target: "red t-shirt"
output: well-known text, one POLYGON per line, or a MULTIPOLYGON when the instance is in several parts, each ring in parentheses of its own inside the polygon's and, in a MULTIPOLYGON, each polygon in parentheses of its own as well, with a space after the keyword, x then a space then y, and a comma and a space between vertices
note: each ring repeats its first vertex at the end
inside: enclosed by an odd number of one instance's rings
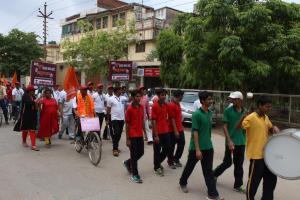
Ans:
POLYGON ((12 89, 10 88, 11 89, 7 89, 6 93, 7 91, 7 97, 9 101, 12 101, 12 89))
POLYGON ((144 112, 144 107, 141 105, 136 107, 131 105, 129 105, 126 111, 125 119, 127 124, 129 125, 129 136, 130 138, 143 137, 143 130, 144 112))
POLYGON ((169 127, 169 126, 168 107, 166 103, 165 103, 161 105, 160 106, 158 102, 154 102, 153 106, 152 107, 151 116, 152 120, 155 120, 156 122, 156 129, 158 134, 166 134, 170 132, 169 127))
POLYGON ((171 120, 173 118, 175 121, 178 132, 182 132, 183 130, 182 121, 182 117, 181 108, 180 104, 173 101, 171 101, 168 105, 168 109, 170 121, 170 130, 174 132, 171 120))

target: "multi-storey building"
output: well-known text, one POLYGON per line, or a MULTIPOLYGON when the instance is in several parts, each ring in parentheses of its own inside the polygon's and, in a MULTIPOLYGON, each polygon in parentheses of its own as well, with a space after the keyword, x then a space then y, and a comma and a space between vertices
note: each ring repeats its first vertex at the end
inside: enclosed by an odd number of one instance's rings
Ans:
MULTIPOLYGON (((182 12, 168 7, 164 7, 156 10, 154 8, 136 3, 127 3, 116 0, 97 0, 97 8, 74 15, 62 20, 61 22, 62 30, 62 40, 69 38, 71 41, 76 42, 80 40, 83 36, 77 24, 78 21, 84 19, 89 21, 92 26, 90 31, 108 31, 112 30, 117 26, 120 19, 124 20, 125 26, 129 26, 134 21, 136 30, 135 41, 128 46, 128 60, 133 61, 138 69, 151 68, 159 68, 160 62, 156 59, 149 60, 148 57, 156 48, 156 40, 160 30, 170 27, 177 14, 182 12)), ((135 69, 133 76, 133 83, 142 84, 148 87, 154 87, 162 84, 159 77, 149 77, 137 76, 137 69, 135 69)), ((93 77, 89 77, 86 79, 93 79, 93 77)), ((80 77, 84 80, 86 77, 80 77)), ((63 63, 62 61, 57 63, 63 63)))

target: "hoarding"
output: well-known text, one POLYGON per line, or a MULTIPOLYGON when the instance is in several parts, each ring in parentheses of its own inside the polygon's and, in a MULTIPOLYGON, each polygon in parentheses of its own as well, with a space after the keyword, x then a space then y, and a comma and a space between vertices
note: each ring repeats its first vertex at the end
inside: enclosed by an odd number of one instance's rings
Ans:
POLYGON ((57 67, 55 64, 38 61, 32 61, 31 64, 31 69, 30 73, 31 79, 31 84, 35 86, 42 86, 53 87, 56 83, 56 73, 57 67))

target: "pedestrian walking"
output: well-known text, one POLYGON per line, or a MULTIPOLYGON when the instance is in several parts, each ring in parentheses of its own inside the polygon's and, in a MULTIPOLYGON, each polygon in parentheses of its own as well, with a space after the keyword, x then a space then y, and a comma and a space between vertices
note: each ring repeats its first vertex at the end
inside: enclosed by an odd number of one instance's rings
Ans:
POLYGON ((235 179, 233 187, 235 191, 245 193, 245 189, 241 186, 243 186, 243 176, 244 172, 243 168, 245 149, 245 145, 246 139, 244 130, 240 128, 236 128, 245 113, 245 109, 243 107, 243 93, 237 91, 230 94, 230 96, 233 106, 227 107, 223 114, 223 120, 222 120, 224 124, 223 129, 225 137, 225 152, 223 161, 214 171, 214 176, 216 180, 221 174, 223 174, 225 170, 229 168, 233 162, 234 166, 234 177, 235 179))
POLYGON ((97 87, 97 92, 95 92, 92 96, 94 102, 95 112, 97 116, 99 119, 100 129, 99 133, 99 137, 101 137, 101 132, 102 128, 103 120, 105 117, 105 97, 103 93, 103 84, 98 84, 97 87))
POLYGON ((263 189, 262 200, 274 200, 274 191, 276 186, 277 180, 276 175, 271 172, 266 165, 264 159, 264 149, 270 135, 275 134, 279 132, 278 128, 272 124, 267 115, 267 113, 271 108, 272 105, 270 97, 262 96, 257 99, 257 110, 245 117, 242 121, 242 126, 246 131, 247 142, 246 143, 246 153, 247 157, 250 161, 249 171, 249 175, 247 187, 247 200, 254 200, 257 190, 262 179, 263 179, 263 189))
POLYGON ((46 147, 51 147, 51 136, 59 132, 58 113, 59 112, 58 105, 55 99, 51 97, 52 93, 51 89, 47 88, 44 91, 44 97, 42 98, 38 101, 40 111, 40 124, 38 132, 38 138, 43 139, 44 139, 46 147))
POLYGON ((201 162, 202 170, 206 185, 208 193, 207 200, 219 200, 224 199, 220 197, 218 192, 216 188, 216 183, 214 179, 213 172, 213 159, 214 153, 213 146, 211 138, 212 120, 212 113, 209 109, 213 102, 213 94, 204 90, 203 92, 199 92, 199 98, 202 105, 201 108, 195 111, 192 116, 192 133, 189 150, 188 158, 187 162, 180 179, 179 183, 182 191, 186 193, 188 192, 187 185, 187 181, 193 171, 195 166, 200 159, 201 162))
POLYGON ((131 175, 131 180, 134 182, 138 183, 142 183, 143 182, 139 174, 138 169, 138 160, 142 157, 144 153, 144 149, 143 130, 145 130, 144 118, 144 109, 140 102, 141 95, 140 91, 136 90, 131 92, 132 103, 128 106, 125 119, 126 119, 126 145, 129 147, 130 151, 130 158, 122 163, 124 164, 124 165, 128 171, 131 175))
POLYGON ((105 140, 109 140, 109 136, 110 137, 112 132, 113 132, 112 128, 111 119, 111 115, 106 112, 107 108, 107 103, 109 100, 113 95, 113 87, 112 85, 108 85, 107 90, 108 93, 105 96, 105 109, 106 107, 105 114, 105 118, 106 124, 103 134, 103 139, 105 140))
POLYGON ((20 88, 20 84, 21 83, 17 82, 15 83, 15 87, 12 91, 12 111, 13 119, 16 120, 17 120, 20 112, 21 105, 22 99, 23 94, 24 96, 24 92, 22 88, 20 88))
POLYGON ((111 114, 111 122, 113 131, 112 131, 111 135, 113 143, 113 156, 118 157, 120 152, 119 147, 119 141, 120 141, 124 125, 125 115, 125 108, 123 103, 125 97, 121 96, 121 88, 119 87, 115 87, 114 90, 114 96, 110 97, 107 103, 107 114, 111 114))
POLYGON ((60 92, 59 107, 61 119, 61 125, 58 137, 60 138, 58 139, 62 139, 63 134, 67 129, 68 131, 68 133, 67 134, 69 138, 69 140, 74 140, 75 136, 75 121, 74 116, 72 111, 73 107, 73 101, 74 99, 67 100, 67 94, 64 90, 60 92))
POLYGON ((3 84, 3 82, 1 79, 0 84, 0 105, 1 109, 2 109, 6 124, 9 124, 8 119, 8 115, 7 100, 6 101, 7 97, 6 88, 3 84))
POLYGON ((182 156, 184 150, 185 144, 185 135, 183 130, 182 119, 181 108, 180 103, 182 99, 184 93, 180 90, 176 90, 174 93, 174 97, 168 105, 168 111, 170 123, 171 137, 171 148, 170 152, 168 156, 168 163, 169 165, 172 169, 176 169, 176 167, 182 167, 180 160, 182 156), (176 147, 176 152, 175 150, 176 147))
POLYGON ((22 97, 22 104, 20 116, 14 128, 15 131, 21 131, 22 133, 22 143, 24 147, 28 147, 27 142, 27 135, 29 135, 31 140, 31 149, 35 151, 39 151, 39 150, 36 145, 36 137, 37 117, 37 106, 35 102, 35 99, 34 94, 35 90, 33 86, 32 87, 31 85, 27 87, 25 92, 23 96, 22 97))
POLYGON ((153 146, 154 152, 154 170, 156 174, 160 176, 164 176, 164 169, 162 165, 161 164, 166 158, 170 151, 171 147, 171 138, 170 134, 169 125, 168 108, 166 102, 165 103, 166 95, 166 91, 163 89, 159 89, 155 92, 157 93, 158 100, 153 104, 151 113, 152 123, 154 142, 153 146))
POLYGON ((140 100, 140 104, 143 106, 144 110, 144 115, 145 131, 145 135, 148 145, 154 144, 153 143, 153 139, 152 132, 150 128, 150 122, 149 124, 150 118, 150 109, 149 102, 147 94, 147 91, 144 86, 142 86, 138 89, 140 89, 141 98, 140 100))

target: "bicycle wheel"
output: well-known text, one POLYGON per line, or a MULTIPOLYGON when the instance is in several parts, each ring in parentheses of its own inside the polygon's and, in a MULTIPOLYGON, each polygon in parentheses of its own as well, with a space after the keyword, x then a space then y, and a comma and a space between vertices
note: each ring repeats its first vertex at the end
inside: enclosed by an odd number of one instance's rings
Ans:
POLYGON ((102 153, 102 141, 101 141, 99 136, 98 133, 94 132, 89 132, 87 138, 87 147, 89 158, 93 165, 97 166, 100 162, 102 153))

